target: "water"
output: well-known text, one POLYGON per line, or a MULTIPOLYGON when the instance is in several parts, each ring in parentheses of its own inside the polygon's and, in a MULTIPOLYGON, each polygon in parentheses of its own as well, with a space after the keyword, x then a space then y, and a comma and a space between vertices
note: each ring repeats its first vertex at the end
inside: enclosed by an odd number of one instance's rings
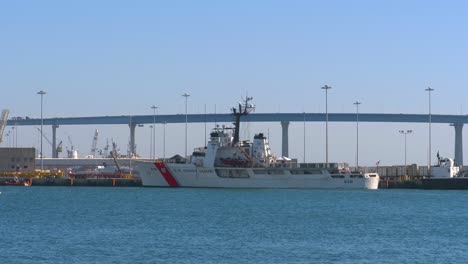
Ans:
POLYGON ((468 259, 468 191, 383 190, 372 191, 340 190, 250 190, 137 188, 58 187, 0 187, 0 263, 430 263, 466 263, 468 259))

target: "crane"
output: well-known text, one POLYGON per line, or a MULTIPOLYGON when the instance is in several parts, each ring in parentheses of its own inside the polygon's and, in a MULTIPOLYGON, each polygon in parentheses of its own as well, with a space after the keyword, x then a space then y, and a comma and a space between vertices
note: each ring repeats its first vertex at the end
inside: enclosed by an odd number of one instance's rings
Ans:
POLYGON ((118 170, 119 174, 122 174, 122 170, 119 163, 117 159, 117 147, 115 142, 112 142, 113 146, 113 150, 110 153, 118 170))
POLYGON ((0 143, 2 143, 3 135, 5 127, 6 127, 9 113, 9 111, 8 109, 4 109, 2 112, 1 118, 0 121, 0 143))
POLYGON ((91 148, 91 154, 92 158, 96 158, 97 144, 99 132, 98 129, 95 129, 94 137, 93 138, 91 148))
MULTIPOLYGON (((52 145, 52 143, 50 139, 44 134, 46 133, 42 133, 42 137, 51 145, 52 145)), ((36 128, 40 133, 41 131, 41 129, 37 127, 36 128)))
POLYGON ((62 143, 64 142, 60 141, 56 149, 57 154, 58 153, 62 152, 62 143))
MULTIPOLYGON (((62 141, 60 141, 56 148, 56 152, 58 153, 62 152, 62 141)), ((53 144, 49 138, 43 133, 42 132, 42 136, 52 147, 53 145, 53 144)), ((36 129, 40 132, 41 132, 40 128, 36 127, 36 129)))
POLYGON ((105 154, 105 158, 106 157, 110 154, 108 152, 110 145, 109 147, 109 142, 107 138, 106 140, 106 145, 103 150, 105 154))
POLYGON ((102 157, 109 157, 111 156, 109 152, 108 153, 109 149, 109 141, 110 140, 106 139, 106 145, 103 149, 99 149, 98 152, 98 154, 102 157))
POLYGON ((120 150, 121 149, 117 148, 117 143, 112 139, 111 138, 112 146, 112 151, 114 151, 114 155, 115 153, 116 157, 120 157, 121 156, 120 154, 120 150))
POLYGON ((75 148, 72 141, 70 136, 68 136, 68 140, 71 146, 71 147, 70 151, 67 147, 67 154, 68 158, 78 158, 78 152, 75 148))

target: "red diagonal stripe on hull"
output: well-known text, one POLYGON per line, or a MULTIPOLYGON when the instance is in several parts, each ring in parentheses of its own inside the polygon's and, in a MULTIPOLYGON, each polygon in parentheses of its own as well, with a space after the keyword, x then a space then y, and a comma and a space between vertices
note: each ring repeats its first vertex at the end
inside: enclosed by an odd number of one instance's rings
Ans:
POLYGON ((179 184, 172 174, 170 172, 166 166, 163 162, 155 162, 155 165, 170 187, 179 187, 179 184))

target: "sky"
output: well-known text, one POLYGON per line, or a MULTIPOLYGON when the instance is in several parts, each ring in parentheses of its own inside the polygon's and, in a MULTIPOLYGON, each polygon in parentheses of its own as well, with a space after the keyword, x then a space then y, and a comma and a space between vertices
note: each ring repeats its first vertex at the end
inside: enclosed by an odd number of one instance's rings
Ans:
MULTIPOLYGON (((340 1, 336 0, 246 1, 181 1, 88 1, 0 1, 0 109, 10 109, 10 116, 40 117, 40 97, 36 94, 40 89, 47 92, 44 98, 44 117, 56 117, 153 114, 149 106, 158 105, 158 114, 180 114, 185 112, 183 93, 189 92, 188 113, 226 112, 246 95, 253 96, 257 113, 317 113, 325 111, 325 96, 320 87, 327 84, 334 88, 328 92, 328 113, 352 113, 356 111, 354 101, 361 101, 360 113, 397 113, 420 114, 428 113, 428 85, 436 90, 431 95, 431 110, 433 114, 467 114, 468 82, 467 72, 468 52, 468 1, 397 1, 340 1)), ((427 164, 428 125, 403 123, 361 123, 359 133, 359 164, 373 166, 379 159, 382 165, 404 164, 404 138, 397 130, 408 129, 415 131, 407 137, 407 163, 427 164)), ((75 146, 82 156, 89 154, 95 128, 100 131, 98 147, 104 147, 106 139, 116 141, 123 152, 127 149, 129 130, 127 126, 91 126, 63 126, 58 129, 58 137, 66 147, 75 146)), ((289 156, 304 161, 304 144, 306 162, 323 162, 325 158, 325 127, 323 123, 309 123, 305 125, 301 123, 291 123, 289 156)), ((329 161, 356 163, 356 131, 354 123, 329 123, 329 161)), ((184 125, 159 125, 156 130, 156 156, 162 156, 162 144, 166 143, 166 156, 184 153, 184 125)), ((443 157, 452 157, 454 152, 454 129, 446 125, 432 124, 433 161, 438 150, 443 157)), ((253 123, 243 126, 243 136, 250 137, 259 132, 269 133, 273 153, 281 154, 281 127, 279 123, 253 123)), ((5 139, 1 146, 38 147, 41 138, 34 127, 21 127, 5 139)), ((205 144, 205 124, 190 124, 188 140, 189 150, 205 144)), ((150 149, 150 127, 137 128, 137 150, 141 156, 148 157, 150 149)), ((468 161, 468 144, 464 145, 465 161, 468 161)), ((45 141, 44 154, 50 153, 50 146, 45 141)), ((51 138, 51 129, 46 126, 44 134, 51 138)), ((465 140, 468 134, 466 127, 463 133, 465 140)), ((207 124, 208 131, 214 124, 207 124)))

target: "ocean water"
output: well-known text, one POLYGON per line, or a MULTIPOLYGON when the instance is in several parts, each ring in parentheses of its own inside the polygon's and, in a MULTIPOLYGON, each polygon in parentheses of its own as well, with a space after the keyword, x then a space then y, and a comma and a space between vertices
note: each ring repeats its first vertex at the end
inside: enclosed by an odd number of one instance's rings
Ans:
POLYGON ((0 187, 0 263, 468 263, 468 191, 384 190, 260 190, 137 188, 63 187, 0 187))

